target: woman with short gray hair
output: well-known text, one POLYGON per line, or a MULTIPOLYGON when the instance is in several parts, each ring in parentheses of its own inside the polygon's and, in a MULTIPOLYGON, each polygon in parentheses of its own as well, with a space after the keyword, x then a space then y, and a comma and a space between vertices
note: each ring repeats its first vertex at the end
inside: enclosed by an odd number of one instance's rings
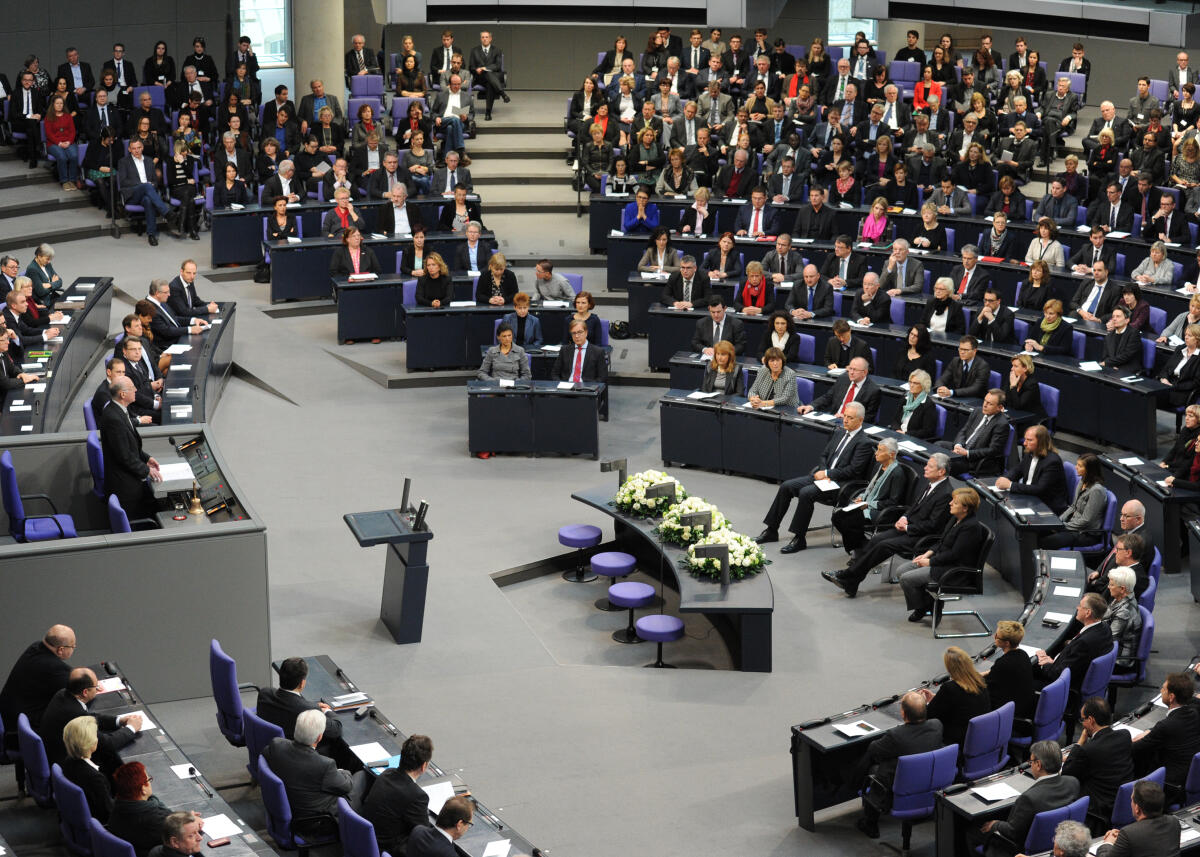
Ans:
POLYGON ((831 523, 842 536, 844 548, 849 555, 866 541, 865 531, 869 522, 877 520, 884 510, 902 505, 909 485, 902 467, 897 463, 898 445, 894 438, 885 438, 876 445, 875 458, 878 466, 863 490, 856 492, 850 503, 855 508, 838 508, 832 513, 831 523))
POLYGON ((38 303, 49 307, 65 290, 65 286, 54 268, 52 261, 55 255, 54 248, 47 243, 42 243, 35 249, 33 260, 28 264, 25 273, 33 283, 34 297, 38 303))
MULTIPOLYGON (((1112 640, 1119 645, 1116 668, 1122 671, 1134 669, 1137 663, 1137 653, 1142 630, 1142 621, 1135 595, 1136 574, 1131 567, 1115 567, 1108 572, 1108 586, 1110 601, 1103 618, 1109 626, 1112 640)), ((1123 537, 1118 539, 1118 545, 1124 544, 1123 537)))

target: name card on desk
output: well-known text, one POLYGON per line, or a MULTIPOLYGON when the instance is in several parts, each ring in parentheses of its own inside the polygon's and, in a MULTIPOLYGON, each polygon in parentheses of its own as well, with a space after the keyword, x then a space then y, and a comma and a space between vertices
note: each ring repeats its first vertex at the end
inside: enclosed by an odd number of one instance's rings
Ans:
POLYGON ((724 201, 727 203, 734 204, 744 204, 748 201, 743 198, 728 198, 724 201))
POLYGON ((971 791, 975 796, 984 801, 989 803, 1006 800, 1019 796, 1020 792, 1006 783, 1002 782, 998 782, 985 786, 974 788, 971 791))
POLYGON ((48 343, 60 343, 64 341, 64 337, 60 335, 44 340, 48 343))
POLYGON ((175 405, 171 406, 170 411, 172 417, 182 418, 190 416, 192 412, 192 406, 188 404, 186 405, 175 405))
POLYGON ((471 307, 475 306, 475 302, 470 300, 463 300, 459 301, 449 301, 449 307, 454 308, 458 308, 471 307))
POLYGON ((851 738, 863 736, 879 732, 879 728, 863 720, 851 723, 843 724, 837 724, 833 726, 834 731, 851 738))
POLYGON ((25 389, 30 392, 35 394, 44 392, 46 388, 46 384, 43 381, 38 383, 32 383, 27 385, 25 389))
POLYGON ((189 371, 193 368, 191 364, 172 364, 170 367, 171 370, 179 372, 180 371, 189 371))
POLYGON ((32 362, 30 363, 22 363, 21 366, 22 370, 26 372, 32 372, 42 370, 42 364, 38 362, 32 362))
POLYGON ((189 388, 184 387, 180 388, 168 388, 164 391, 166 395, 172 397, 186 397, 189 392, 189 388))
POLYGON ((60 303, 82 303, 86 301, 85 296, 81 295, 70 295, 61 299, 60 303))
POLYGON ((481 276, 481 272, 478 270, 467 270, 467 276, 472 277, 477 277, 481 276))
POLYGON ((1036 515, 1034 509, 1030 508, 1013 508, 1012 511, 1014 514, 1023 515, 1036 515))
POLYGON ((511 379, 499 379, 498 381, 499 387, 504 388, 511 388, 515 386, 515 381, 511 379))
POLYGON ((1063 557, 1052 557, 1050 563, 1051 570, 1056 570, 1071 571, 1075 569, 1077 564, 1075 558, 1063 557))
POLYGON ((793 238, 793 243, 798 244, 810 244, 814 243, 815 239, 809 238, 793 238))
POLYGON ((98 284, 93 281, 82 281, 75 284, 75 288, 82 291, 87 291, 94 290, 98 284))
POLYGON ((28 405, 15 405, 10 407, 10 412, 27 412, 32 410, 32 406, 28 405))
POLYGON ((292 236, 288 236, 285 241, 289 244, 298 244, 302 243, 302 239, 292 236))

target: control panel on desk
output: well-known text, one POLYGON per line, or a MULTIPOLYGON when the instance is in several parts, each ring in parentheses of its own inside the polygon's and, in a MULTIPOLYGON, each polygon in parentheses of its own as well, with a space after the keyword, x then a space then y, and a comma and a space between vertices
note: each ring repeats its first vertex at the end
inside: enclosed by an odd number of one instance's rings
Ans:
POLYGON ((201 436, 181 444, 177 447, 179 454, 187 460, 192 470, 201 502, 209 519, 215 522, 225 520, 244 520, 246 516, 245 511, 226 485, 221 472, 206 440, 201 436))

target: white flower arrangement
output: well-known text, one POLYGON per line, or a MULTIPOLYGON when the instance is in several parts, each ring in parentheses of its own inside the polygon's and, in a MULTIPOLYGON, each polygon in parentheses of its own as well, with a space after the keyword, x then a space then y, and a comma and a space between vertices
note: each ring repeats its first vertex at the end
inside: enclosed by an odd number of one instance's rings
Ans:
POLYGON ((686 498, 687 494, 682 485, 667 473, 655 470, 647 470, 629 476, 617 492, 613 500, 614 506, 621 511, 634 516, 646 518, 659 516, 674 504, 667 497, 647 498, 645 493, 651 486, 668 481, 676 481, 676 494, 674 502, 678 503, 686 498))
POLYGON ((712 532, 688 547, 686 557, 683 562, 685 568, 696 576, 719 579, 721 563, 715 558, 696 558, 695 549, 696 545, 725 544, 729 546, 729 570, 730 578, 735 580, 751 576, 761 571, 767 562, 761 547, 749 536, 726 529, 712 532))
POLYGON ((701 537, 705 531, 700 527, 685 526, 681 522, 681 516, 696 513, 711 512, 712 519, 711 532, 729 528, 729 522, 716 506, 698 497, 689 497, 668 510, 663 516, 658 532, 663 541, 683 546, 687 546, 701 537))

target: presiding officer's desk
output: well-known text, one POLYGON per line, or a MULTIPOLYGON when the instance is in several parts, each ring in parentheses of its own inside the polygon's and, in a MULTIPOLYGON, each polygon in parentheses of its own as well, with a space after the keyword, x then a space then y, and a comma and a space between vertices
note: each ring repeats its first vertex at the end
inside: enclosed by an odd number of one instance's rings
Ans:
POLYGON ((679 566, 686 552, 677 546, 661 543, 655 533, 658 520, 642 519, 621 512, 612 504, 613 490, 597 488, 573 493, 572 498, 613 517, 617 547, 636 556, 642 568, 651 574, 655 569, 674 578, 679 597, 679 611, 705 614, 722 635, 731 654, 736 668, 745 671, 770 672, 772 668, 772 640, 773 586, 765 569, 754 576, 732 582, 727 587, 718 581, 697 578, 679 566))
MULTIPOLYGON (((318 236, 297 241, 269 241, 260 239, 261 247, 271 255, 271 301, 323 298, 331 298, 332 290, 329 268, 334 249, 343 245, 341 239, 318 236)), ((376 255, 382 274, 395 274, 397 270, 396 253, 412 244, 412 236, 387 236, 375 237, 378 233, 369 233, 364 236, 363 246, 370 247, 376 255)), ((464 233, 428 231, 426 235, 426 251, 440 253, 448 266, 452 266, 457 249, 468 241, 464 233)), ((495 246, 495 234, 489 231, 481 234, 481 240, 495 246)))
MULTIPOLYGON (((406 365, 408 371, 465 368, 478 369, 481 363, 481 348, 495 344, 495 325, 505 315, 514 311, 512 306, 474 305, 469 306, 427 307, 405 307, 407 332, 406 365)), ((563 342, 567 322, 573 313, 571 308, 548 308, 540 305, 533 313, 540 319, 545 344, 556 345, 563 342)))
POLYGON ((211 326, 198 334, 186 334, 176 345, 188 346, 188 351, 174 355, 164 381, 162 412, 162 425, 183 425, 211 421, 233 366, 234 331, 236 319, 236 302, 220 302, 218 313, 208 317, 211 326))
POLYGON ((121 672, 116 663, 109 661, 91 666, 104 688, 110 681, 116 689, 101 691, 89 707, 92 712, 116 716, 135 712, 144 715, 143 727, 137 738, 120 752, 125 763, 140 762, 153 782, 153 792, 170 810, 198 812, 206 822, 203 832, 206 843, 219 837, 210 833, 217 828, 211 821, 215 816, 223 816, 240 830, 230 837, 229 845, 222 847, 222 854, 271 856, 276 852, 255 833, 252 826, 241 819, 165 729, 157 713, 146 705, 147 701, 121 672), (193 777, 185 767, 183 778, 171 768, 186 765, 197 772, 193 777))
POLYGON ((38 434, 59 429, 71 403, 106 344, 111 311, 113 281, 110 277, 76 278, 53 307, 70 318, 69 322, 51 322, 50 326, 59 328, 60 333, 57 339, 45 343, 40 337, 22 337, 24 357, 19 366, 22 372, 39 373, 39 378, 24 389, 10 392, 4 402, 4 410, 0 420, 0 435, 38 434))
MULTIPOLYGON (((904 690, 838 714, 792 726, 791 741, 795 810, 800 826, 815 831, 815 812, 856 798, 860 783, 851 782, 851 774, 864 756, 868 743, 902 722, 899 703, 904 690), (861 721, 875 728, 868 730, 854 728, 861 721), (844 727, 851 735, 844 735, 837 727, 844 727)), ((1030 651, 1049 648, 1065 634, 1085 583, 1086 571, 1077 553, 1065 552, 1039 552, 1035 560, 1040 573, 1033 592, 1017 618, 1026 626, 1023 648, 1030 651), (1044 625, 1047 614, 1066 615, 1055 628, 1044 625)), ((997 652, 995 645, 990 645, 975 657, 978 669, 985 670, 997 652)), ((949 679, 945 674, 917 686, 935 691, 940 683, 949 679)), ((943 838, 939 835, 939 850, 943 838)))
POLYGON ((575 384, 543 380, 515 381, 512 386, 502 386, 496 381, 470 380, 468 384, 468 449, 470 453, 497 452, 544 454, 588 454, 598 459, 598 425, 601 401, 606 385, 598 382, 575 384))
MULTIPOLYGON (((351 281, 348 276, 335 276, 331 278, 333 295, 337 304, 338 324, 338 342, 378 338, 404 338, 406 334, 406 308, 415 307, 415 291, 417 280, 401 273, 351 281), (406 290, 410 298, 405 302, 406 290)), ((458 271, 452 275, 453 300, 474 303, 477 276, 458 271)), ((505 311, 512 312, 512 306, 506 306, 505 311)))
MULTIPOLYGON (((212 515, 193 516, 181 511, 184 521, 162 521, 162 528, 111 534, 106 504, 93 494, 84 432, 13 437, 2 446, 11 453, 22 494, 44 493, 75 522, 78 538, 24 544, 0 543, 0 589, 3 593, 7 617, 0 630, 0 646, 14 652, 44 632, 46 604, 53 604, 58 615, 65 616, 88 646, 111 654, 138 676, 142 694, 152 702, 195 697, 195 675, 206 674, 208 643, 216 636, 247 672, 243 679, 261 684, 267 678, 270 653, 266 531, 203 424, 139 428, 145 451, 164 464, 181 457, 177 445, 201 484, 202 497, 210 490, 226 504, 207 503, 212 515)), ((190 490, 191 480, 186 478, 162 487, 175 491, 190 490)), ((40 505, 28 512, 45 513, 40 505)))
POLYGON ((1118 508, 1129 500, 1139 500, 1146 509, 1145 530, 1149 543, 1160 550, 1164 573, 1175 574, 1182 570, 1181 550, 1184 537, 1183 520, 1185 516, 1194 515, 1194 507, 1200 503, 1200 492, 1192 484, 1184 482, 1169 486, 1164 481, 1172 472, 1135 455, 1114 453, 1099 455, 1105 474, 1105 487, 1112 490, 1118 501, 1118 508))
MULTIPOLYGON (((326 655, 304 657, 309 668, 305 693, 306 698, 324 700, 339 711, 343 739, 366 763, 381 762, 380 766, 370 766, 365 769, 371 774, 378 775, 389 765, 396 766, 402 745, 407 736, 375 705, 369 693, 361 688, 326 655), (362 692, 366 699, 339 707, 332 702, 335 698, 362 692), (368 701, 373 706, 370 715, 361 719, 354 717, 354 710, 368 701)), ((454 844, 469 857, 480 857, 493 842, 508 840, 509 850, 500 852, 501 857, 511 854, 531 854, 536 850, 531 842, 488 809, 457 775, 449 773, 431 761, 428 770, 416 781, 423 786, 450 781, 457 796, 467 794, 474 805, 473 824, 465 835, 454 844)), ((435 814, 430 814, 430 824, 434 823, 435 814)), ((280 662, 271 664, 277 672, 280 662)))

